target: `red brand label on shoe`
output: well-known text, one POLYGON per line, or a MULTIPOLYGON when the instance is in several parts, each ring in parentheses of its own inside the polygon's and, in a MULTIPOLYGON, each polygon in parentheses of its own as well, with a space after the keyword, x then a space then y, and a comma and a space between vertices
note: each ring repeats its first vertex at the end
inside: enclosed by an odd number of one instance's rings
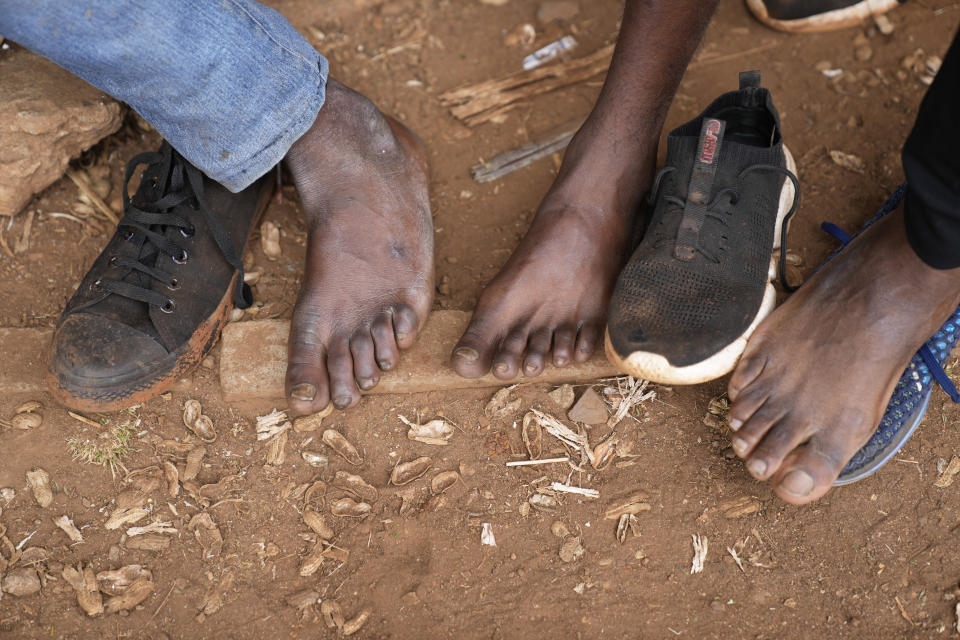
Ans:
POLYGON ((712 164, 714 160, 720 141, 724 127, 724 122, 714 119, 709 119, 704 121, 701 135, 699 161, 702 164, 712 164))

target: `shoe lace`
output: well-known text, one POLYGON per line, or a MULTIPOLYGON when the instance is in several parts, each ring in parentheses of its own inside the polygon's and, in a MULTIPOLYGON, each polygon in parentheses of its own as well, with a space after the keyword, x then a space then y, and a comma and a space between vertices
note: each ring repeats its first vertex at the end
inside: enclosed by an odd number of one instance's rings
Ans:
MULTIPOLYGON (((778 265, 780 280, 785 290, 792 292, 799 288, 786 281, 786 248, 789 223, 799 206, 800 194, 800 186, 797 177, 786 168, 768 164, 754 164, 743 169, 737 176, 738 185, 750 173, 756 171, 772 171, 783 175, 792 181, 794 188, 794 197, 790 208, 781 222, 781 248, 778 265)), ((729 226, 728 221, 733 212, 732 208, 739 200, 739 189, 732 187, 725 187, 717 192, 701 211, 702 219, 697 221, 696 227, 702 231, 703 219, 712 219, 724 226, 729 226), (727 200, 721 200, 726 196, 727 200)), ((663 179, 678 169, 673 166, 665 166, 656 175, 648 199, 648 204, 653 207, 657 199, 663 179)), ((721 260, 719 255, 703 246, 698 234, 691 247, 709 261, 719 264, 721 260)), ((671 195, 665 195, 663 200, 679 209, 681 213, 686 209, 688 195, 683 198, 671 195)), ((654 248, 658 248, 674 241, 666 238, 661 238, 654 243, 654 248)), ((703 204, 697 201, 693 204, 703 204)))
MULTIPOLYGON (((172 212, 181 205, 188 202, 190 210, 200 212, 225 260, 241 274, 238 282, 242 283, 242 262, 227 233, 208 207, 204 199, 203 177, 199 170, 185 160, 166 143, 160 151, 137 154, 127 165, 123 190, 124 216, 118 224, 118 230, 127 241, 140 246, 138 257, 112 256, 109 265, 127 270, 121 279, 100 278, 94 284, 94 288, 154 306, 166 313, 173 313, 175 302, 163 293, 142 285, 154 280, 161 282, 171 291, 179 289, 182 283, 177 277, 153 266, 160 253, 167 254, 176 264, 185 264, 190 258, 188 251, 165 233, 171 228, 178 229, 183 238, 190 238, 196 231, 196 227, 189 219, 172 212), (137 190, 143 197, 134 202, 129 196, 129 181, 140 164, 147 164, 141 180, 148 187, 137 190), (132 271, 147 277, 138 279, 139 285, 125 280, 132 271)), ((249 294, 246 285, 235 287, 235 305, 241 308, 249 306, 249 294)))

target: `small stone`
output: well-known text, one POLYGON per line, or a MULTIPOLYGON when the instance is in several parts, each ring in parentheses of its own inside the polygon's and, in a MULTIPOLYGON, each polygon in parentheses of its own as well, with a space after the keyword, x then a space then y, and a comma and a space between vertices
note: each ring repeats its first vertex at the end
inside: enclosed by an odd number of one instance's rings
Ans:
POLYGON ((570 535, 570 531, 563 522, 559 521, 555 521, 551 526, 551 531, 554 536, 562 539, 570 535))
POLYGON ((215 359, 211 356, 207 356, 202 360, 201 366, 206 369, 210 370, 214 369, 215 365, 215 359))
POLYGON ((791 609, 795 609, 797 606, 797 601, 793 598, 787 598, 783 603, 784 606, 791 609))
POLYGON ((22 567, 8 572, 3 578, 0 588, 2 592, 13 596, 20 597, 31 595, 40 591, 41 585, 37 572, 32 567, 22 567))
POLYGON ((831 150, 829 153, 830 158, 836 165, 853 172, 863 174, 866 168, 864 161, 859 157, 853 154, 846 153, 838 150, 831 150))
POLYGON ((562 543, 559 551, 559 555, 562 561, 566 563, 571 563, 580 559, 585 553, 580 537, 571 537, 562 543))
POLYGON ((716 599, 711 602, 710 606, 712 610, 719 611, 724 611, 725 607, 724 603, 720 599, 716 599))
POLYGON ((869 61, 873 56, 873 51, 871 47, 867 45, 863 45, 855 48, 855 56, 857 60, 862 62, 869 61))
POLYGON ((598 394, 590 386, 581 396, 580 398, 568 413, 568 418, 573 421, 588 424, 601 424, 606 423, 608 416, 608 410, 606 405, 598 394))
POLYGON ((579 12, 579 3, 575 0, 547 0, 539 5, 536 15, 538 21, 542 24, 546 24, 555 21, 569 21, 575 17, 579 12))
POLYGON ((551 391, 548 395, 559 407, 565 410, 571 407, 575 399, 574 388, 569 384, 564 384, 553 391, 551 391))

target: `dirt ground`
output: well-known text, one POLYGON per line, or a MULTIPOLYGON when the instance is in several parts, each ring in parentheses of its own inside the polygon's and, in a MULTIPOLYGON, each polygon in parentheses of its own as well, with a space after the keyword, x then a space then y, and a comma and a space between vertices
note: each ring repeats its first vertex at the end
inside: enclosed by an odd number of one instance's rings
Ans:
MULTIPOLYGON (((300 451, 324 452, 319 432, 289 432, 284 463, 265 466, 268 444, 256 441, 255 420, 275 407, 269 405, 229 406, 220 399, 216 348, 207 366, 131 414, 90 417, 105 427, 84 425, 44 394, 0 396, 0 419, 29 399, 42 403, 43 424, 30 430, 0 430, 0 486, 16 490, 12 501, 0 497, 0 529, 42 575, 44 587, 33 596, 0 598, 0 638, 294 638, 331 636, 316 604, 299 611, 288 598, 303 590, 340 605, 346 618, 370 610, 358 638, 835 638, 953 636, 960 572, 956 543, 960 521, 960 484, 937 488, 938 469, 960 451, 959 411, 937 390, 921 430, 879 474, 801 509, 786 505, 748 476, 730 449, 726 428, 707 409, 726 381, 688 388, 653 388, 657 393, 616 426, 620 457, 604 470, 575 473, 570 482, 600 491, 598 501, 561 494, 551 509, 531 508, 528 499, 550 482, 568 479, 565 465, 509 469, 504 463, 524 458, 519 421, 532 406, 564 418, 547 385, 532 382, 514 390, 521 403, 502 418, 482 415, 493 390, 368 397, 355 409, 325 419, 360 448, 364 461, 357 467, 332 454, 326 472, 306 464, 300 451), (130 421, 129 451, 120 461, 130 472, 171 461, 184 469, 184 451, 198 443, 180 420, 185 401, 199 399, 217 431, 193 485, 171 498, 164 482, 132 492, 119 473, 72 459, 68 438, 105 443, 104 434, 130 421), (327 514, 336 547, 350 551, 345 562, 329 559, 310 577, 298 573, 317 537, 301 520, 306 487, 339 471, 357 472, 380 491, 365 519, 333 518, 328 507, 347 493, 332 486, 312 496, 313 505, 327 514), (98 572, 138 563, 151 572, 154 592, 135 609, 89 618, 61 573, 80 562, 98 572), (162 551, 139 550, 125 529, 104 526, 119 501, 143 503, 149 514, 135 525, 161 520, 177 530, 162 551), (426 420, 442 415, 459 427, 446 448, 409 441, 398 415, 426 420), (605 510, 636 490, 651 508, 637 514, 637 533, 620 542, 605 510), (387 481, 395 463, 430 455, 433 470, 404 488, 387 481), (41 466, 52 478, 53 502, 44 510, 35 503, 24 475, 41 466), (439 498, 429 499, 431 478, 451 469, 462 477, 439 498), (702 573, 691 573, 693 533, 710 540, 702 573), (84 541, 74 544, 52 521, 66 513, 81 530, 84 541), (193 519, 208 513, 223 539, 211 552, 210 532, 193 519), (755 512, 732 518, 725 508, 739 498, 755 512), (489 523, 497 546, 481 544, 482 523, 489 523), (579 537, 583 555, 568 561, 579 537), (571 533, 556 537, 557 521, 571 533)), ((480 185, 471 180, 470 166, 589 111, 603 77, 526 101, 499 122, 469 128, 456 121, 437 101, 442 91, 517 71, 524 54, 571 32, 583 56, 616 39, 620 2, 583 2, 572 20, 542 25, 536 19, 537 2, 509 0, 501 7, 470 0, 327 1, 269 1, 330 57, 332 73, 420 132, 430 150, 437 245, 438 308, 469 309, 517 243, 556 172, 557 159, 544 159, 503 179, 480 185), (502 45, 505 32, 526 21, 537 26, 536 44, 523 48, 502 45)), ((921 75, 901 62, 918 49, 941 56, 960 20, 960 2, 915 0, 891 13, 892 35, 868 28, 802 37, 775 33, 752 20, 741 0, 724 1, 670 111, 668 129, 696 115, 715 96, 734 87, 738 70, 760 68, 781 112, 786 141, 799 163, 804 198, 789 241, 806 274, 835 246, 818 225, 830 219, 852 232, 903 179, 898 155, 925 89, 921 75), (830 160, 833 149, 857 155, 866 167, 858 173, 830 160)), ((49 327, 110 235, 47 214, 73 210, 77 188, 65 178, 40 194, 28 208, 37 211, 27 252, 0 259, 0 327, 49 327)), ((282 203, 273 203, 266 217, 282 228, 282 258, 269 262, 255 242, 251 262, 265 270, 255 293, 264 306, 248 317, 289 317, 303 267, 305 232, 292 187, 284 187, 282 203)), ((80 164, 107 167, 116 199, 127 159, 158 144, 157 134, 140 130, 131 116, 123 129, 86 155, 80 164)), ((5 228, 7 238, 21 237, 25 214, 5 228)), ((612 431, 602 424, 586 431, 594 445, 612 431)), ((546 435, 544 456, 562 449, 546 435)), ((0 356, 0 368, 20 366, 0 356)), ((0 557, 12 556, 0 538, 0 557)))

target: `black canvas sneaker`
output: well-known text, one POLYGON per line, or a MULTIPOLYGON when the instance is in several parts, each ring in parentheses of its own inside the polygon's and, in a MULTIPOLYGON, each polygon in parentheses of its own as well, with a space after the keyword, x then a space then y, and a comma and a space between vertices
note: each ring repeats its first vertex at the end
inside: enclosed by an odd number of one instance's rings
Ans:
POLYGON ((650 196, 652 214, 645 235, 618 278, 611 300, 606 338, 606 353, 611 362, 624 372, 637 377, 666 384, 694 384, 718 378, 732 370, 754 329, 774 308, 776 296, 772 282, 778 270, 770 257, 797 206, 799 193, 794 161, 783 144, 778 117, 768 90, 760 86, 760 72, 740 73, 740 89, 717 98, 699 117, 669 133, 666 165, 657 175, 650 196))
POLYGON ((819 32, 840 29, 858 25, 873 16, 879 16, 908 0, 746 0, 749 8, 756 18, 768 26, 782 31, 793 32, 819 32))
POLYGON ((115 233, 69 301, 55 329, 47 383, 55 397, 70 408, 86 411, 113 411, 138 403, 166 390, 195 367, 215 343, 231 309, 250 305, 250 289, 243 283, 241 257, 248 238, 269 201, 273 183, 269 173, 236 195, 207 177, 165 143, 159 151, 139 154, 128 164, 124 189, 124 214, 115 233), (147 165, 134 198, 128 199, 127 184, 139 165, 147 165))

